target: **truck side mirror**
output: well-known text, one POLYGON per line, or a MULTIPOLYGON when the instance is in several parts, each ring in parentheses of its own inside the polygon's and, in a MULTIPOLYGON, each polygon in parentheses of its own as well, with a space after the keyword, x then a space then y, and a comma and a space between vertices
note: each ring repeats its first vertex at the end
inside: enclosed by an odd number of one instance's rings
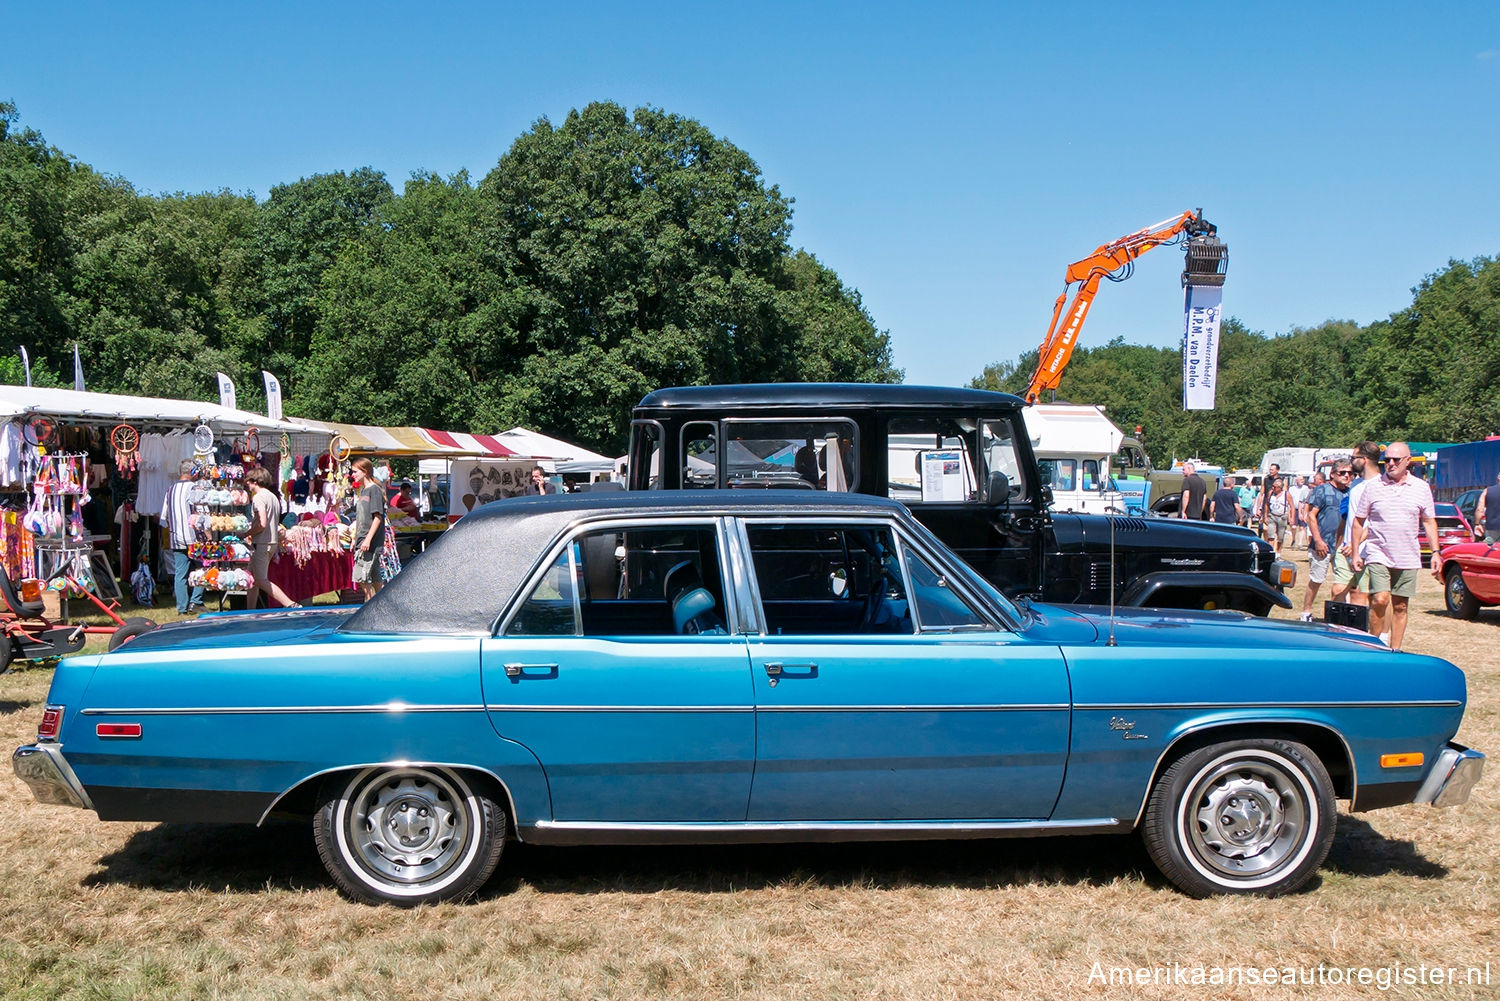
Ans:
POLYGON ((1010 485, 1009 480, 1004 472, 996 470, 989 474, 986 493, 986 503, 993 506, 1000 506, 1008 503, 1009 499, 1010 485))

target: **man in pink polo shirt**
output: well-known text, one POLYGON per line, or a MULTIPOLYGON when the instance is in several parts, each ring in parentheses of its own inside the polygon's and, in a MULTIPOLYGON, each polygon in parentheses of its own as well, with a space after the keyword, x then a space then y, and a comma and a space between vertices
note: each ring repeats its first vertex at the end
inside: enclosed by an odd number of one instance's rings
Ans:
POLYGON ((1367 569, 1366 577, 1370 604, 1369 629, 1377 637, 1388 631, 1390 648, 1400 650, 1406 625, 1409 599, 1414 596, 1421 563, 1417 532, 1419 526, 1425 530, 1432 553, 1432 573, 1442 579, 1432 492, 1426 481, 1408 474, 1411 452, 1405 442, 1392 442, 1386 449, 1385 471, 1379 479, 1369 481, 1352 508, 1354 548, 1353 570, 1367 569))

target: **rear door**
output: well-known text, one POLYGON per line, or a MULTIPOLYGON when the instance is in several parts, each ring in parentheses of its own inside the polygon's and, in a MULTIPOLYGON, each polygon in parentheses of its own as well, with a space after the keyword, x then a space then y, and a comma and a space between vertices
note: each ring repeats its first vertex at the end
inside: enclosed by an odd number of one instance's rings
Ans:
POLYGON ((483 641, 482 668, 485 705, 497 732, 530 748, 545 769, 556 823, 670 823, 743 821, 746 815, 754 753, 754 720, 746 641, 729 631, 719 525, 713 518, 625 523, 582 530, 557 548, 529 583, 526 595, 494 637, 483 641), (693 623, 674 619, 669 598, 693 592, 693 623))
POLYGON ((763 619, 761 635, 749 638, 758 730, 756 770, 750 806, 752 821, 932 821, 982 819, 1043 819, 1050 815, 1061 786, 1068 744, 1069 694, 1065 664, 1057 647, 1031 643, 985 616, 950 583, 936 558, 903 546, 887 523, 746 522, 743 527, 763 619))

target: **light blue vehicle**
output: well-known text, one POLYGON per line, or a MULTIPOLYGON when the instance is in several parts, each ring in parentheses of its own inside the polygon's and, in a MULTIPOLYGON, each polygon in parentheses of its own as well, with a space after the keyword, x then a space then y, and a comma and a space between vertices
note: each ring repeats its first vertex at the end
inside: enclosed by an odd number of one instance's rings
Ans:
POLYGON ((102 819, 260 823, 273 814, 311 819, 323 861, 341 888, 360 899, 410 904, 468 896, 490 877, 508 839, 547 844, 933 839, 1140 831, 1161 872, 1187 894, 1286 893, 1307 883, 1330 849, 1338 797, 1360 810, 1413 802, 1461 804, 1480 775, 1483 755, 1452 743, 1467 700, 1463 672, 1443 659, 1393 653, 1361 633, 1224 612, 1119 611, 1013 604, 953 555, 894 501, 821 492, 739 491, 557 495, 496 502, 465 518, 363 608, 212 615, 148 632, 107 655, 69 658, 58 666, 37 740, 15 751, 13 766, 41 800, 95 810, 102 819))

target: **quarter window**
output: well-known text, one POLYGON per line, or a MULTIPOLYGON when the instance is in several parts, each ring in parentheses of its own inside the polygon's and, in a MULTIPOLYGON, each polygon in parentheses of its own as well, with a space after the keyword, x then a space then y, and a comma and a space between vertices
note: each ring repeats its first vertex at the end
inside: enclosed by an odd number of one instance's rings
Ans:
POLYGON ((992 626, 966 599, 953 590, 948 579, 938 571, 919 554, 908 548, 906 552, 906 563, 910 575, 912 596, 916 605, 918 618, 923 631, 987 630, 992 626))

